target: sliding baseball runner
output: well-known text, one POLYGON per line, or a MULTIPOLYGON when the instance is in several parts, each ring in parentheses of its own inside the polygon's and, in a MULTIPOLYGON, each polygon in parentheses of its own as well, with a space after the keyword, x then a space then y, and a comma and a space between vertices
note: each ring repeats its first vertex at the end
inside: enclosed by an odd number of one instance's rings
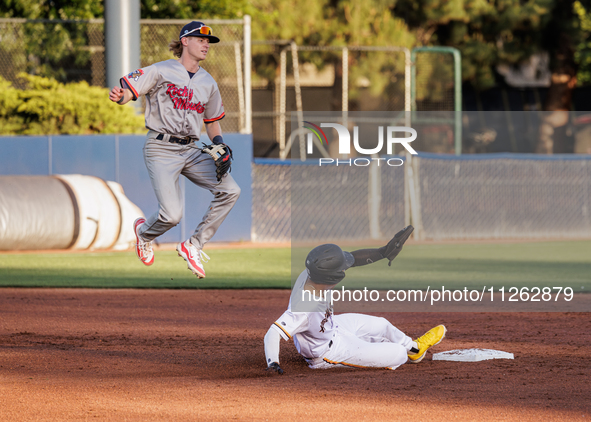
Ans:
POLYGON ((209 258, 203 251, 203 247, 214 235, 238 199, 241 190, 230 174, 232 151, 223 141, 219 122, 225 114, 218 86, 212 76, 201 67, 200 62, 206 59, 211 43, 220 42, 219 38, 213 35, 211 28, 200 22, 193 21, 183 27, 178 39, 170 43, 169 48, 178 59, 166 60, 132 72, 121 78, 121 87, 114 87, 108 96, 112 101, 122 104, 137 100, 142 94, 146 97, 145 126, 149 130, 144 148, 144 158, 159 205, 159 210, 146 220, 142 218, 135 220, 134 227, 136 238, 136 254, 143 264, 152 265, 154 261, 152 241, 179 223, 182 216, 182 195, 178 181, 181 174, 185 176, 194 184, 210 191, 214 197, 206 213, 191 238, 177 245, 178 254, 185 259, 190 270, 199 278, 206 277, 202 262, 209 258), (200 137, 203 124, 213 145, 200 147, 197 143, 200 137))
POLYGON ((387 245, 378 249, 368 249, 346 252, 336 245, 330 244, 321 245, 313 249, 306 258, 306 269, 300 275, 294 285, 288 309, 271 326, 264 339, 267 370, 283 374, 283 370, 279 364, 280 339, 293 339, 298 352, 305 358, 310 368, 321 369, 343 366, 354 367, 369 367, 395 369, 408 361, 418 363, 424 358, 428 349, 437 344, 445 337, 446 328, 442 325, 435 327, 422 336, 414 340, 395 327, 387 319, 361 314, 348 314, 334 315, 330 301, 330 290, 345 278, 345 270, 351 267, 370 264, 385 258, 389 260, 389 265, 398 254, 414 229, 411 225, 397 233, 387 245), (315 295, 314 311, 307 312, 292 310, 292 304, 300 300, 293 295, 300 295, 304 289, 315 295))

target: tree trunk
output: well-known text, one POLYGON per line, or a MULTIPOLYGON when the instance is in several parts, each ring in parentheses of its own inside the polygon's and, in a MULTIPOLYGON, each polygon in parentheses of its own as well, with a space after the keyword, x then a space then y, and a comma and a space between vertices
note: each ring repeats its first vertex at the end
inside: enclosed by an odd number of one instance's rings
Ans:
POLYGON ((574 152, 574 138, 567 136, 566 127, 569 121, 569 112, 572 108, 572 92, 576 84, 577 66, 575 60, 575 42, 571 36, 574 20, 572 0, 557 0, 553 12, 553 19, 546 28, 546 45, 550 54, 551 84, 543 106, 544 114, 540 128, 540 134, 536 152, 545 154, 574 152))
POLYGON ((342 60, 336 58, 333 62, 335 75, 332 90, 331 107, 332 111, 342 111, 342 95, 343 71, 342 60))

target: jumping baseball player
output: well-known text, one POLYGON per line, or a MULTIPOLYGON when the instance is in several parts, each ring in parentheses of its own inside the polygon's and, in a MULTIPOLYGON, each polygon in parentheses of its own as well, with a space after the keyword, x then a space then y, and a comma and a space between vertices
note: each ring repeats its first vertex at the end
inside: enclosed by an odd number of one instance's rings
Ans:
POLYGON ((337 245, 327 244, 316 247, 306 257, 306 269, 300 274, 293 288, 288 309, 271 326, 264 338, 264 344, 267 366, 267 370, 284 374, 279 364, 280 338, 286 340, 293 338, 297 350, 306 360, 311 369, 325 369, 339 366, 384 368, 393 370, 408 361, 418 363, 423 359, 428 349, 437 344, 445 337, 446 329, 444 325, 439 325, 414 341, 384 318, 360 314, 350 314, 334 315, 330 300, 330 290, 345 277, 345 270, 351 267, 366 265, 385 258, 389 259, 389 265, 398 254, 413 230, 411 225, 396 234, 389 244, 381 248, 358 250, 350 253, 342 251, 337 245), (292 310, 292 306, 301 307, 298 303, 301 299, 303 290, 314 296, 314 311, 307 312, 292 310))
POLYGON ((201 22, 193 21, 183 27, 178 40, 172 41, 169 48, 178 59, 170 59, 136 70, 121 78, 121 87, 114 87, 109 94, 110 100, 122 105, 130 101, 135 101, 143 94, 146 98, 145 122, 149 130, 144 148, 144 158, 159 205, 159 210, 147 219, 137 219, 134 224, 137 257, 146 265, 152 265, 155 260, 151 241, 178 224, 182 216, 182 197, 178 182, 181 173, 198 186, 208 190, 215 196, 207 212, 191 238, 177 245, 178 254, 185 259, 190 270, 199 278, 206 277, 202 262, 209 258, 203 251, 203 247, 213 236, 236 202, 241 190, 229 173, 232 156, 232 150, 224 144, 219 122, 224 116, 224 110, 218 86, 212 76, 199 64, 206 59, 211 43, 219 43, 219 38, 213 35, 211 28, 201 22), (213 144, 200 149, 197 144, 204 122, 207 133, 213 144))

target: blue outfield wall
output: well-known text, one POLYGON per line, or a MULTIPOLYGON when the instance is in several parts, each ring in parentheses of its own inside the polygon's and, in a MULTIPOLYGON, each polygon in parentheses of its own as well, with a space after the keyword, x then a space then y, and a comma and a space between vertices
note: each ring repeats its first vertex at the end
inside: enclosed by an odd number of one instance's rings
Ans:
MULTIPOLYGON (((0 137, 0 175, 27 175, 78 174, 89 175, 120 183, 129 199, 139 207, 147 215, 157 212, 158 206, 143 159, 143 148, 146 138, 142 135, 91 135, 85 136, 63 135, 61 136, 36 136, 0 137)), ((232 148, 234 159, 231 173, 242 190, 240 198, 231 212, 211 241, 234 241, 251 240, 252 206, 252 176, 253 146, 252 135, 234 134, 224 134, 224 140, 232 148)), ((181 186, 185 191, 185 215, 181 223, 158 239, 160 243, 178 242, 189 237, 201 220, 213 197, 211 193, 194 185, 181 175, 181 186)))

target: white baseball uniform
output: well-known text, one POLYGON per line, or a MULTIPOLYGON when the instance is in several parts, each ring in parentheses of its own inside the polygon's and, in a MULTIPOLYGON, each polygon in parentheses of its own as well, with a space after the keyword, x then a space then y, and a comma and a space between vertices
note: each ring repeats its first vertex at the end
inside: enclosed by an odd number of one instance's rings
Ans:
POLYGON ((292 304, 299 302, 309 273, 305 269, 295 282, 288 309, 273 324, 265 337, 265 352, 268 365, 273 362, 279 363, 279 336, 286 340, 292 338, 299 353, 306 359, 310 368, 323 369, 338 366, 387 368, 393 370, 407 361, 407 353, 413 345, 413 340, 395 327, 387 319, 361 314, 349 314, 333 315, 329 294, 318 298, 316 309, 324 309, 324 312, 318 311, 303 312, 299 311, 292 311, 292 304))
POLYGON ((139 235, 146 241, 151 241, 179 223, 182 216, 182 194, 178 182, 181 173, 195 184, 210 191, 215 196, 208 210, 191 238, 191 243, 200 250, 211 239, 236 202, 241 190, 230 174, 226 174, 221 182, 217 181, 215 164, 211 156, 202 152, 196 144, 200 137, 203 124, 218 121, 224 117, 224 109, 218 87, 212 76, 201 67, 194 74, 190 74, 178 60, 171 59, 154 64, 130 73, 121 79, 121 87, 130 89, 134 100, 144 94, 146 98, 145 122, 149 130, 144 148, 144 158, 159 205, 159 211, 150 217, 139 229, 139 235), (192 141, 184 145, 174 138, 182 138, 183 142, 192 141))

